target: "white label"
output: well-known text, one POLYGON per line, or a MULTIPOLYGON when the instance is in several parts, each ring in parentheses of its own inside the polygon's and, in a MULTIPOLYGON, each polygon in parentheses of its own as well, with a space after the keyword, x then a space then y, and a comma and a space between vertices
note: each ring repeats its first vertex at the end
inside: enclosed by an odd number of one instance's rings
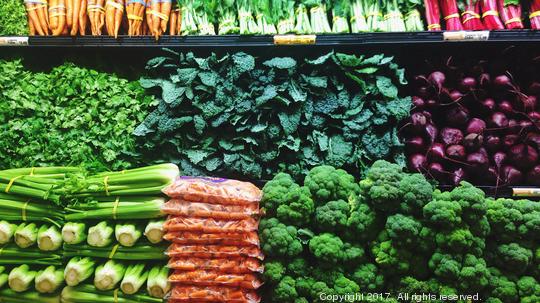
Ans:
POLYGON ((0 37, 0 45, 3 46, 21 46, 28 45, 28 37, 0 37))
POLYGON ((489 39, 489 36, 490 32, 488 31, 448 31, 443 33, 443 39, 449 41, 485 41, 489 39))

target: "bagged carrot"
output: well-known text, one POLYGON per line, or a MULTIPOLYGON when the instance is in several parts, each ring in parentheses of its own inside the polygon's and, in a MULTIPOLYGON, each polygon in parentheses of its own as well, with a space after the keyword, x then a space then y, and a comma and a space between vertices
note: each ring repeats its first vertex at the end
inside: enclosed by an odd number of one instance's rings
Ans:
POLYGON ((162 191, 171 198, 179 198, 188 201, 209 203, 216 204, 228 204, 239 205, 257 203, 261 200, 262 194, 261 190, 251 183, 218 178, 196 177, 181 177, 162 191))
POLYGON ((253 258, 246 257, 238 258, 221 258, 215 259, 193 258, 182 257, 180 258, 173 258, 169 260, 168 268, 185 271, 206 270, 223 273, 234 273, 238 274, 251 273, 263 273, 264 268, 260 260, 253 258))
POLYGON ((83 6, 83 0, 67 0, 69 4, 67 8, 67 19, 68 29, 70 32, 70 36, 75 36, 79 33, 80 29, 80 18, 85 16, 81 16, 81 11, 86 11, 86 5, 83 6))
POLYGON ((169 278, 169 282, 199 286, 222 286, 237 287, 254 290, 258 289, 263 283, 255 274, 228 274, 209 271, 202 270, 190 271, 187 272, 175 270, 169 278))
POLYGON ((146 3, 144 0, 127 0, 126 5, 126 10, 128 22, 128 35, 133 36, 140 35, 142 34, 141 29, 142 24, 144 20, 144 14, 146 3))
POLYGON ((261 301, 261 297, 254 291, 244 290, 235 288, 215 286, 208 286, 204 287, 187 285, 175 285, 173 288, 168 298, 168 303, 198 302, 213 302, 236 303, 258 303, 261 301))
POLYGON ((46 0, 25 0, 24 3, 26 8, 30 32, 31 36, 36 34, 42 36, 49 34, 49 26, 47 13, 48 9, 48 4, 46 0))
POLYGON ((175 3, 172 9, 170 14, 169 33, 171 35, 180 35, 181 31, 182 20, 181 15, 180 9, 178 3, 175 3))
POLYGON ((67 29, 66 18, 67 15, 66 10, 65 0, 49 0, 49 26, 53 36, 58 36, 67 33, 67 29))
POLYGON ((156 40, 165 32, 168 30, 167 26, 172 7, 172 0, 150 0, 147 6, 150 9, 147 13, 147 18, 149 14, 152 16, 148 21, 149 28, 151 33, 155 36, 156 40))
POLYGON ((117 38, 122 23, 124 10, 124 0, 107 0, 105 7, 105 22, 108 35, 113 36, 117 38))
POLYGON ((164 229, 167 231, 188 231, 210 233, 225 233, 232 232, 236 233, 243 232, 257 231, 259 222, 256 219, 250 218, 239 220, 223 220, 211 218, 197 218, 175 217, 169 217, 164 224, 164 229))
POLYGON ((249 247, 230 246, 212 245, 184 245, 174 243, 168 247, 166 254, 170 257, 180 257, 213 258, 232 258, 247 257, 256 258, 260 260, 264 260, 264 256, 262 252, 259 248, 253 246, 249 247))
POLYGON ((254 203, 245 205, 233 205, 215 204, 196 202, 186 201, 179 199, 173 199, 162 205, 162 211, 167 214, 172 215, 190 217, 210 218, 231 220, 236 219, 242 219, 257 216, 260 214, 258 203, 254 203))
POLYGON ((164 235, 164 239, 170 242, 189 245, 218 245, 241 246, 260 246, 260 241, 257 232, 228 233, 212 233, 190 232, 183 231, 185 232, 169 232, 164 235))
POLYGON ((97 36, 102 35, 102 29, 104 25, 105 21, 105 8, 104 4, 105 0, 88 0, 87 9, 88 16, 90 21, 92 35, 97 36))

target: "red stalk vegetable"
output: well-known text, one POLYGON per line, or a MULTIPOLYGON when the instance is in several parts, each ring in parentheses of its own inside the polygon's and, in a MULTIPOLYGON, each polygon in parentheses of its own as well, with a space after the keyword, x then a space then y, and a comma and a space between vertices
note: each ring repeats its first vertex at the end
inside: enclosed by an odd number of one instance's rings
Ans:
POLYGON ((522 172, 516 169, 515 167, 511 166, 504 166, 502 172, 501 177, 503 181, 506 185, 519 185, 521 182, 522 184, 523 176, 522 172))
POLYGON ((518 0, 498 0, 499 10, 501 13, 501 18, 504 24, 507 29, 522 29, 524 28, 521 17, 522 13, 521 9, 521 5, 518 0))
POLYGON ((427 27, 429 31, 439 31, 443 28, 441 28, 440 19, 440 10, 438 0, 424 0, 424 4, 426 11, 426 20, 428 24, 428 26, 427 27))
POLYGON ((427 161, 425 156, 421 154, 415 154, 409 157, 409 166, 411 169, 411 170, 419 172, 423 172, 425 168, 427 165, 427 161))
POLYGON ((479 1, 475 0, 466 0, 465 11, 461 14, 462 18, 462 25, 465 30, 482 30, 485 28, 482 22, 480 14, 480 10, 479 1))
POLYGON ((463 30, 463 27, 461 23, 459 12, 457 4, 455 0, 441 0, 441 7, 446 26, 446 31, 456 31, 463 30))
POLYGON ((497 0, 482 0, 482 9, 483 13, 482 16, 486 29, 493 30, 497 30, 504 29, 504 25, 501 21, 499 17, 498 9, 497 4, 497 0))
POLYGON ((529 20, 530 18, 531 28, 536 30, 540 29, 540 0, 532 0, 531 2, 529 20))
POLYGON ((452 172, 452 181, 454 185, 457 185, 466 179, 466 173, 464 169, 463 168, 459 168, 452 172))

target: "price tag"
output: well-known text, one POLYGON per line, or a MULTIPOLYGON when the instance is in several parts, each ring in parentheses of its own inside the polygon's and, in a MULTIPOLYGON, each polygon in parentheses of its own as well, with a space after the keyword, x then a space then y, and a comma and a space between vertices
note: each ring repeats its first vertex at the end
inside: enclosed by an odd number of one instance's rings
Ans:
POLYGON ((274 38, 274 44, 277 45, 312 45, 316 43, 316 35, 275 35, 274 38))
POLYGON ((512 195, 515 197, 540 197, 540 188, 512 188, 512 195))
POLYGON ((443 33, 443 39, 447 41, 485 41, 489 39, 490 32, 488 31, 448 31, 443 33))
POLYGON ((28 37, 0 37, 0 46, 23 46, 28 45, 28 37))

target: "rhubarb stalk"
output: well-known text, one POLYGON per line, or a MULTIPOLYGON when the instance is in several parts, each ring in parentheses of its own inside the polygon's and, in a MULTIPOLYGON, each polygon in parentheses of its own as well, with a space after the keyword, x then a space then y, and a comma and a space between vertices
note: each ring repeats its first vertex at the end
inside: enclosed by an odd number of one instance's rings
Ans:
POLYGON ((451 31, 456 31, 463 30, 463 27, 461 23, 459 12, 456 1, 454 0, 441 0, 441 7, 445 22, 446 26, 446 30, 451 31))
POLYGON ((496 0, 483 0, 482 5, 482 9, 483 13, 482 16, 486 29, 493 30, 497 30, 504 29, 504 26, 502 22, 499 17, 498 9, 496 0))
POLYGON ((530 9, 530 13, 529 17, 531 25, 531 28, 536 30, 540 29, 540 0, 533 0, 531 3, 530 9))
POLYGON ((478 1, 472 0, 466 0, 464 10, 461 15, 463 28, 466 30, 481 30, 485 29, 485 28, 482 22, 480 14, 479 15, 480 10, 480 6, 478 1))
POLYGON ((427 27, 429 31, 439 31, 441 30, 440 19, 440 10, 439 5, 437 0, 424 0, 424 3, 426 11, 426 20, 428 25, 427 27))
POLYGON ((501 18, 504 24, 507 29, 522 29, 524 28, 521 17, 522 11, 521 6, 518 0, 498 0, 499 10, 501 14, 501 18))

